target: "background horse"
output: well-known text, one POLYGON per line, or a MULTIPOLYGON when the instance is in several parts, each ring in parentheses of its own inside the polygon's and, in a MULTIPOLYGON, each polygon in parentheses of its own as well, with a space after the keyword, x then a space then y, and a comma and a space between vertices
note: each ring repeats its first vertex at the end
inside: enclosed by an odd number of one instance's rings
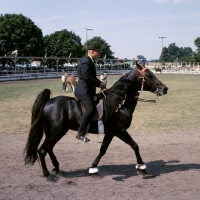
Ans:
POLYGON ((162 67, 158 66, 156 66, 152 69, 155 70, 155 74, 157 72, 161 72, 159 73, 162 74, 162 67))
MULTIPOLYGON (((136 168, 139 173, 146 174, 146 166, 141 158, 138 145, 132 138, 127 131, 131 124, 132 119, 132 115, 139 99, 139 95, 142 90, 149 91, 158 95, 159 96, 166 94, 168 89, 163 83, 159 81, 153 73, 147 68, 142 67, 142 66, 136 62, 137 66, 120 78, 110 89, 104 91, 104 95, 100 94, 98 98, 103 98, 103 115, 102 119, 104 124, 104 138, 98 156, 97 156, 89 169, 89 173, 97 173, 98 171, 97 165, 102 157, 106 152, 114 136, 117 137, 129 145, 134 150, 137 162, 136 168)), ((53 151, 53 148, 58 141, 66 134, 69 129, 76 131, 78 130, 82 113, 80 102, 73 97, 59 96, 50 99, 50 89, 44 89, 37 97, 32 108, 31 127, 26 146, 24 151, 25 155, 25 164, 34 164, 38 157, 39 156, 44 176, 52 178, 46 165, 45 158, 46 154, 48 153, 53 164, 54 168, 53 170, 55 174, 59 174, 59 163, 53 151), (40 148, 38 149, 40 142, 43 136, 43 131, 46 136, 40 148)), ((94 121, 90 125, 88 133, 98 134, 98 122, 94 121)), ((70 141, 66 144, 70 146, 70 141)))
POLYGON ((65 80, 66 90, 67 92, 68 88, 68 82, 71 87, 73 94, 75 90, 75 87, 77 83, 75 76, 73 74, 68 76, 67 76, 65 80))

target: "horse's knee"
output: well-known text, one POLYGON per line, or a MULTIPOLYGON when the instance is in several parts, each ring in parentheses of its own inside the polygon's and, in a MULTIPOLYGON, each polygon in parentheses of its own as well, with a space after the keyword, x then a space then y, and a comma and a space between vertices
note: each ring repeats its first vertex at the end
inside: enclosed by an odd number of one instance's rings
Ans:
POLYGON ((138 144, 134 142, 135 143, 131 145, 134 150, 139 150, 139 148, 138 144))
POLYGON ((108 147, 107 147, 103 145, 100 150, 100 155, 103 156, 105 155, 108 147))

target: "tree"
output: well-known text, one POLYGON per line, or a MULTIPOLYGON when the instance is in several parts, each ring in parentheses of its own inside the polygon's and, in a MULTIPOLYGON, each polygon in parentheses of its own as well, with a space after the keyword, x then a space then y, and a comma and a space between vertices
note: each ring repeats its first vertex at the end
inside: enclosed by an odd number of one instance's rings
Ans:
POLYGON ((177 47, 175 43, 173 43, 169 45, 168 48, 166 47, 163 48, 161 55, 159 59, 162 62, 170 62, 183 61, 187 61, 191 60, 193 52, 191 48, 189 47, 183 47, 185 48, 181 47, 182 48, 177 47))
POLYGON ((200 62, 200 49, 198 49, 196 53, 195 51, 193 54, 194 61, 192 62, 200 62))
POLYGON ((64 29, 65 30, 57 31, 55 33, 48 35, 47 34, 44 38, 45 48, 45 52, 46 52, 48 56, 67 57, 71 56, 74 57, 81 57, 84 55, 82 43, 81 45, 81 38, 71 31, 64 29))
MULTIPOLYGON (((104 58, 105 57, 109 59, 109 58, 112 59, 114 58, 113 54, 115 53, 113 52, 112 52, 110 48, 111 46, 104 40, 99 36, 100 37, 95 36, 97 37, 94 37, 87 42, 87 46, 88 45, 95 42, 99 43, 101 47, 101 51, 100 58, 104 58)), ((85 46, 86 46, 84 43, 84 47, 83 49, 85 53, 86 51, 85 46)))
POLYGON ((194 44, 196 45, 197 49, 196 53, 195 51, 193 55, 195 63, 196 62, 200 62, 200 37, 199 37, 195 39, 194 44))
POLYGON ((199 50, 200 48, 200 37, 199 37, 195 39, 194 44, 196 45, 199 50))
POLYGON ((17 15, 18 14, 6 14, 4 15, 0 15, 0 55, 11 55, 14 50, 17 50, 18 54, 18 56, 39 56, 43 54, 44 53, 43 48, 43 37, 41 29, 38 28, 30 19, 25 17, 21 14, 17 15))

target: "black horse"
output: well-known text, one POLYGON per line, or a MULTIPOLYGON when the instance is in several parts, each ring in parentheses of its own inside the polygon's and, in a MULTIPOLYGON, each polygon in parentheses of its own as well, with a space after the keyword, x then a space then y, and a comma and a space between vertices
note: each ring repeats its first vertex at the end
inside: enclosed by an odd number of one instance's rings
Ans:
MULTIPOLYGON (((137 62, 137 66, 120 78, 110 89, 104 91, 104 95, 100 93, 101 98, 103 98, 103 115, 102 120, 104 124, 104 138, 98 155, 95 159, 88 173, 97 173, 98 169, 97 166, 102 156, 105 155, 106 151, 114 136, 117 137, 129 145, 134 150, 137 161, 136 169, 142 174, 146 174, 145 165, 140 155, 138 144, 134 141, 126 130, 130 127, 132 119, 132 115, 139 99, 139 93, 143 90, 155 93, 159 96, 166 94, 168 89, 162 82, 158 80, 154 74, 147 68, 143 67, 137 62)), ((72 130, 77 131, 79 126, 82 111, 80 103, 74 97, 60 96, 50 99, 50 89, 44 89, 37 97, 32 108, 31 127, 26 146, 24 151, 25 155, 25 164, 33 164, 38 158, 38 153, 44 176, 51 177, 46 165, 45 158, 46 154, 48 153, 55 168, 53 170, 55 174, 59 173, 59 163, 54 155, 53 148, 58 141, 66 134, 69 129, 72 130), (43 132, 45 133, 46 137, 39 149, 37 149, 43 136, 43 132)), ((97 126, 97 122, 92 122, 89 128, 89 133, 97 134, 98 131, 97 126)))

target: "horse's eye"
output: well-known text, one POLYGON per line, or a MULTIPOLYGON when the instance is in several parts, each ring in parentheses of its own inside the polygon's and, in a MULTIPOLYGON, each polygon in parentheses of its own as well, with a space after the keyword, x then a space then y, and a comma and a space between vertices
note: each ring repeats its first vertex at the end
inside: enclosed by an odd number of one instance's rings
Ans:
POLYGON ((149 78, 153 77, 152 76, 152 74, 148 73, 144 74, 149 78))
POLYGON ((153 78, 153 73, 151 71, 147 71, 145 75, 150 78, 153 78))

